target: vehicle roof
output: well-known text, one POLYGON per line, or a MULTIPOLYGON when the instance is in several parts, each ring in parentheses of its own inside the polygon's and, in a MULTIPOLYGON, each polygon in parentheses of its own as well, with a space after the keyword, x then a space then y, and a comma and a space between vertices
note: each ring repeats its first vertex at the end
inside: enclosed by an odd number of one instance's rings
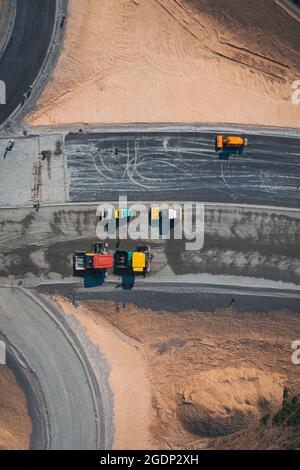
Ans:
POLYGON ((93 258, 93 265, 94 269, 105 269, 112 268, 113 264, 113 256, 110 254, 106 254, 108 255, 95 255, 93 258))
POLYGON ((146 265, 146 258, 145 253, 141 252, 134 252, 132 256, 132 267, 135 268, 144 268, 146 265))

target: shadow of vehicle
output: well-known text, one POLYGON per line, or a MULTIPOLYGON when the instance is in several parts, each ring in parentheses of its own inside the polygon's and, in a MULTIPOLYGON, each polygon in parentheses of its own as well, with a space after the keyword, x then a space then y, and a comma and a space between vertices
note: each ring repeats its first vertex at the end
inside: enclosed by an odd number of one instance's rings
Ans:
POLYGON ((74 277, 80 278, 84 280, 83 281, 84 288, 90 288, 102 286, 104 284, 106 277, 106 273, 104 272, 98 272, 96 271, 91 273, 83 272, 73 272, 74 277))
POLYGON ((84 288, 93 288, 101 286, 104 284, 106 276, 105 277, 104 273, 95 273, 93 274, 85 274, 83 277, 84 284, 84 288))
POLYGON ((135 276, 133 275, 125 275, 127 276, 122 276, 122 289, 125 290, 131 290, 135 285, 135 276))
POLYGON ((229 160, 231 156, 238 155, 242 155, 244 148, 242 147, 234 149, 233 148, 227 149, 225 149, 225 148, 220 151, 217 151, 219 156, 219 160, 223 160, 227 161, 229 160))

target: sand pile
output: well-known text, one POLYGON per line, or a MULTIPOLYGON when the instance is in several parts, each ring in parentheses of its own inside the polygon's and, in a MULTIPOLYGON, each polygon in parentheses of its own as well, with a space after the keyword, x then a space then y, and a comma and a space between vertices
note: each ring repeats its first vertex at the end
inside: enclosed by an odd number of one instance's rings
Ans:
POLYGON ((84 122, 89 123, 198 122, 232 122, 297 127, 300 123, 300 107, 291 104, 292 82, 300 77, 300 49, 299 20, 295 14, 291 15, 272 0, 237 0, 175 0, 70 0, 68 19, 64 46, 53 76, 38 102, 38 110, 28 118, 31 125, 51 125, 84 122))
POLYGON ((200 437, 217 437, 230 435, 246 428, 269 412, 280 407, 282 400, 282 395, 285 379, 279 375, 263 372, 254 368, 225 368, 223 369, 215 369, 186 378, 186 383, 181 392, 181 399, 177 406, 177 417, 188 432, 200 437))
POLYGON ((239 313, 230 309, 217 311, 208 314, 194 311, 182 312, 178 314, 161 311, 157 312, 111 301, 84 301, 77 307, 60 300, 60 305, 83 324, 89 337, 104 353, 112 366, 110 384, 114 395, 116 436, 114 448, 124 448, 125 440, 132 447, 139 434, 138 446, 146 448, 215 448, 219 449, 228 448, 296 448, 300 442, 300 407, 294 409, 295 404, 287 404, 288 411, 280 409, 284 406, 283 397, 287 394, 292 398, 300 393, 299 368, 291 363, 291 341, 300 335, 299 316, 287 312, 255 313, 239 313), (293 425, 286 423, 289 415, 297 416, 293 425), (281 413, 275 424, 277 412, 281 413))
POLYGON ((28 414, 26 399, 22 391, 19 387, 13 374, 6 366, 0 365, 0 449, 5 450, 25 450, 29 448, 30 437, 32 430, 31 421, 28 414))

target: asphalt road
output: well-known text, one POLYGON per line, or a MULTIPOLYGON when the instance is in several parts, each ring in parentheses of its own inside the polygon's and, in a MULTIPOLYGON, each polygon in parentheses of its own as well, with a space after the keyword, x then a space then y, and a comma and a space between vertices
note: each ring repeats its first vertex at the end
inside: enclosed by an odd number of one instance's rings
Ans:
POLYGON ((146 284, 137 285, 134 290, 128 291, 116 290, 115 286, 107 285, 96 291, 92 289, 82 289, 68 288, 61 286, 52 286, 40 288, 43 291, 49 289, 67 296, 71 294, 73 301, 92 300, 108 300, 126 304, 126 303, 135 305, 139 308, 160 311, 164 310, 173 313, 178 313, 190 310, 197 310, 200 312, 208 312, 212 313, 216 310, 233 306, 241 315, 245 312, 252 312, 269 313, 276 310, 288 310, 299 314, 300 293, 241 288, 237 286, 235 289, 215 286, 192 286, 189 284, 172 284, 171 282, 162 286, 150 282, 146 284))
POLYGON ((248 135, 249 145, 241 155, 227 154, 218 155, 215 151, 214 144, 216 134, 191 132, 187 133, 161 133, 141 132, 143 133, 95 134, 70 134, 66 136, 65 149, 67 156, 67 165, 70 177, 69 197, 71 201, 102 201, 117 200, 119 195, 127 195, 129 199, 148 201, 194 201, 227 202, 274 205, 300 208, 300 139, 295 138, 255 135, 248 135))
MULTIPOLYGON (((152 265, 152 275, 161 282, 182 280, 182 276, 189 276, 189 282, 207 282, 209 276, 211 283, 225 283, 229 276, 235 285, 240 283, 249 284, 266 283, 270 281, 300 284, 300 211, 295 211, 247 208, 237 208, 229 206, 211 206, 205 205, 205 222, 204 245, 201 250, 192 251, 186 250, 185 240, 152 240, 150 244, 155 255, 152 265)), ((98 241, 96 233, 97 218, 95 206, 82 205, 78 206, 67 205, 56 207, 41 207, 39 214, 27 208, 16 210, 2 210, 0 224, 0 277, 6 283, 8 278, 16 279, 55 280, 72 277, 72 256, 75 251, 88 250, 98 241)), ((119 245, 120 249, 134 248, 139 242, 135 240, 122 240, 119 245)), ((116 244, 115 240, 109 240, 110 251, 114 251, 116 244)))
POLYGON ((12 34, 5 50, 0 60, 0 80, 4 81, 6 85, 6 105, 0 105, 0 124, 7 120, 11 114, 18 106, 21 103, 23 94, 27 91, 29 86, 34 82, 40 70, 45 59, 46 53, 50 43, 55 22, 56 0, 18 0, 16 16, 12 34))
POLYGON ((10 359, 10 365, 20 377, 20 367, 27 375, 27 398, 29 402, 29 410, 33 408, 38 412, 33 417, 33 433, 31 441, 31 448, 67 449, 97 449, 105 447, 104 427, 100 397, 99 391, 85 361, 85 353, 81 351, 77 340, 71 334, 66 325, 59 322, 54 312, 50 317, 43 305, 37 304, 30 296, 20 289, 0 288, 0 330, 10 350, 10 357, 14 355, 14 360, 10 359))

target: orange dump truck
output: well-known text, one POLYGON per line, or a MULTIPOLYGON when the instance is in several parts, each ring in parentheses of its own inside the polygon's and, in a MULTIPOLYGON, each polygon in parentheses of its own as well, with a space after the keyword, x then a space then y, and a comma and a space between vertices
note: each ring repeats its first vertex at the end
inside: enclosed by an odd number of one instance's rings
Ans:
POLYGON ((218 135, 216 139, 216 146, 217 150, 221 150, 225 148, 234 148, 241 149, 248 145, 248 139, 240 136, 228 136, 218 135))

